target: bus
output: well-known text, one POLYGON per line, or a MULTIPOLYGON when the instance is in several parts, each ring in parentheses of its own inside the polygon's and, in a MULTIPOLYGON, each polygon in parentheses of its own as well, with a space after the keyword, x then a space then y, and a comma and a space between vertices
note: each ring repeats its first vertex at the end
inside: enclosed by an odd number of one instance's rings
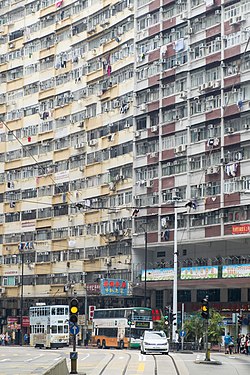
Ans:
POLYGON ((40 306, 30 307, 30 346, 42 348, 42 347, 49 348, 58 348, 66 346, 69 346, 69 309, 68 305, 55 305, 51 306, 40 306))
POLYGON ((96 344, 98 348, 104 348, 111 347, 123 349, 124 348, 140 348, 140 338, 145 330, 153 330, 152 310, 151 308, 135 307, 130 308, 99 309, 94 309, 92 339, 94 344, 96 344))

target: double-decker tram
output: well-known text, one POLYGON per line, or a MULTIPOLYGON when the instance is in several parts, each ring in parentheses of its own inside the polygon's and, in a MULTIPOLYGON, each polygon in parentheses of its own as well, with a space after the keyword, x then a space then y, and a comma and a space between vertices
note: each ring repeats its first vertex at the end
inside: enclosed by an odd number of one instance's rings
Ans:
POLYGON ((68 305, 54 305, 52 306, 40 306, 30 307, 30 327, 31 331, 30 336, 30 345, 35 347, 56 348, 64 347, 69 345, 69 309, 68 305))
POLYGON ((99 309, 94 310, 92 338, 93 342, 100 348, 113 347, 122 349, 127 347, 134 348, 140 348, 140 338, 145 330, 149 330, 153 329, 152 312, 152 308, 134 307, 130 308, 99 309))

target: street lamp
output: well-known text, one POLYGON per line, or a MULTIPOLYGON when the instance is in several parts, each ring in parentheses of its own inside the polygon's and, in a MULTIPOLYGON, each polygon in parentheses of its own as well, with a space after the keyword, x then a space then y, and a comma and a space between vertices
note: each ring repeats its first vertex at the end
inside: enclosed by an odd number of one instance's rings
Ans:
POLYGON ((146 307, 147 303, 147 254, 147 244, 148 240, 147 235, 147 230, 144 230, 144 255, 145 267, 145 271, 144 288, 144 307, 146 307))
POLYGON ((175 199, 174 204, 174 270, 173 289, 173 316, 176 317, 176 320, 173 320, 172 325, 172 340, 174 340, 176 334, 175 332, 177 328, 177 323, 176 325, 177 319, 177 291, 178 287, 177 283, 178 269, 178 258, 177 239, 177 228, 178 224, 177 217, 177 202, 175 199))
POLYGON ((21 259, 21 277, 20 284, 21 282, 20 300, 20 328, 19 345, 22 346, 23 344, 23 299, 24 285, 23 281, 24 275, 24 250, 22 249, 20 249, 21 259))

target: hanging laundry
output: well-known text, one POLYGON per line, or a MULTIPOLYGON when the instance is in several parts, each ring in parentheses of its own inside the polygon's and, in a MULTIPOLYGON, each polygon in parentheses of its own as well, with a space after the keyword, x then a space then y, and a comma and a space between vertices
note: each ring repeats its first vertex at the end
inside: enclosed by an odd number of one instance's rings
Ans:
POLYGON ((226 174, 230 177, 235 177, 237 172, 238 164, 236 163, 232 163, 234 164, 230 164, 226 165, 225 170, 226 174))
POLYGON ((165 241, 169 241, 170 233, 168 227, 164 232, 164 239, 165 241))
POLYGON ((167 51, 167 45, 164 45, 160 47, 160 53, 161 55, 165 55, 167 51))
POLYGON ((55 4, 56 8, 60 8, 62 6, 63 2, 63 0, 56 0, 55 4))
POLYGON ((29 141, 27 142, 31 142, 31 136, 28 136, 27 140, 29 141))

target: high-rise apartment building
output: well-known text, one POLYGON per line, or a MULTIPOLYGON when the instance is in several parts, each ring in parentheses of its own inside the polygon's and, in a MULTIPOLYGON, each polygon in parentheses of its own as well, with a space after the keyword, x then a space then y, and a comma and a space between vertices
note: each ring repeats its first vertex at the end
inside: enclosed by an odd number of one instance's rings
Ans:
POLYGON ((173 267, 174 208, 171 202, 176 201, 178 236, 178 302, 185 302, 187 311, 199 309, 201 300, 207 293, 219 310, 250 311, 250 258, 249 243, 250 198, 249 194, 250 170, 250 113, 249 109, 250 91, 250 1, 190 0, 138 1, 135 11, 135 69, 136 75, 134 91, 136 102, 135 115, 134 177, 133 193, 137 207, 148 207, 142 209, 135 220, 135 232, 142 234, 134 236, 133 261, 135 265, 142 262, 141 252, 145 239, 143 232, 147 232, 148 283, 146 288, 151 289, 151 302, 158 307, 172 304, 172 281, 168 281, 169 275, 163 270, 173 267))
MULTIPOLYGON (((76 292, 80 299, 85 295, 85 287, 87 283, 91 295, 97 293, 97 284, 103 277, 131 280, 131 214, 132 194, 133 129, 134 29, 133 4, 128 1, 4 1, 0 2, 1 35, 0 82, 1 142, 0 146, 1 168, 0 178, 1 188, 1 317, 19 316, 20 307, 19 297, 23 296, 23 314, 27 315, 27 307, 41 301, 63 303, 76 292), (25 266, 22 272, 22 257, 25 266)), ((89 304, 100 306, 111 305, 109 300, 105 301, 89 297, 89 304)))
POLYGON ((250 238, 250 81, 250 1, 189 0, 119 1, 114 0, 92 1, 6 1, 0 1, 0 154, 1 282, 0 323, 6 324, 6 317, 20 315, 20 296, 23 296, 23 314, 35 302, 64 302, 75 293, 81 298, 89 290, 89 304, 100 306, 141 305, 148 296, 147 305, 162 307, 172 302, 172 280, 168 280, 173 264, 174 200, 177 208, 179 277, 178 284, 178 297, 190 311, 195 308, 205 292, 209 294, 210 300, 218 303, 218 308, 249 309, 250 297, 250 238), (99 295, 98 283, 104 278, 130 281, 128 294, 125 298, 99 295), (142 276, 146 267, 146 281, 142 276))

